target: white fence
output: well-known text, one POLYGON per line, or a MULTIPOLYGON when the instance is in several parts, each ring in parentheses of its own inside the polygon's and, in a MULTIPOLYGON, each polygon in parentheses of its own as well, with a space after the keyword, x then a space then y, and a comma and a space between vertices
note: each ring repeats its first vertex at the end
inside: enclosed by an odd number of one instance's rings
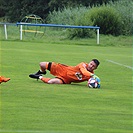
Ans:
POLYGON ((0 25, 4 25, 4 27, 5 39, 8 39, 7 25, 18 26, 20 26, 20 40, 22 40, 23 36, 22 38, 23 34, 23 26, 38 26, 49 27, 53 27, 68 28, 79 28, 82 29, 80 28, 84 29, 86 28, 86 29, 90 28, 88 29, 96 29, 97 31, 97 44, 99 44, 99 31, 100 27, 94 26, 81 26, 69 25, 65 25, 51 24, 38 24, 24 23, 0 23, 0 25))

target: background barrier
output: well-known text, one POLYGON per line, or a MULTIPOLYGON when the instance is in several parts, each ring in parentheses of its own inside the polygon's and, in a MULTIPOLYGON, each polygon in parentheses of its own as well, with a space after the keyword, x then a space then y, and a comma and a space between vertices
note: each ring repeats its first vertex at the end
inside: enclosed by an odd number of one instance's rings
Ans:
POLYGON ((86 28, 92 29, 96 29, 97 31, 97 44, 99 44, 99 31, 100 27, 94 26, 80 26, 70 25, 66 25, 52 24, 39 24, 25 23, 17 22, 19 23, 0 23, 0 25, 4 25, 5 38, 7 39, 8 37, 7 30, 6 26, 7 28, 7 25, 20 26, 20 40, 22 40, 23 30, 23 26, 34 26, 49 27, 53 27, 68 28, 77 28, 82 29, 80 28, 85 29, 85 28, 88 29, 86 28))

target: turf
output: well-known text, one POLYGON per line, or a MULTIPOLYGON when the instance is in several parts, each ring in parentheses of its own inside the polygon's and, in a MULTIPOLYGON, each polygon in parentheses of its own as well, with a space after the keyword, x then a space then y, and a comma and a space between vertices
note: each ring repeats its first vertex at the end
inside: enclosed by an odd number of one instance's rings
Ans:
MULTIPOLYGON (((0 84, 0 115, 0 132, 6 132, 15 133, 19 132, 30 133, 67 133, 115 133, 132 133, 132 69, 126 67, 123 65, 132 66, 132 51, 131 47, 112 47, 79 45, 71 45, 71 41, 65 45, 66 40, 62 40, 63 44, 49 40, 49 43, 47 40, 43 42, 23 41, 16 41, 9 40, 5 41, 1 41, 1 50, 0 48, 1 56, 1 74, 12 79, 7 83, 0 84), (83 61, 88 62, 93 58, 98 58, 101 63, 99 67, 96 71, 96 75, 100 76, 101 82, 101 89, 91 89, 87 87, 87 83, 85 82, 77 84, 65 85, 51 85, 45 84, 40 81, 37 81, 28 77, 29 74, 35 72, 39 69, 39 62, 44 61, 54 61, 64 63, 70 65, 75 65, 83 61), (110 60, 122 64, 121 66, 107 61, 110 60)), ((52 77, 48 72, 47 77, 52 77)))

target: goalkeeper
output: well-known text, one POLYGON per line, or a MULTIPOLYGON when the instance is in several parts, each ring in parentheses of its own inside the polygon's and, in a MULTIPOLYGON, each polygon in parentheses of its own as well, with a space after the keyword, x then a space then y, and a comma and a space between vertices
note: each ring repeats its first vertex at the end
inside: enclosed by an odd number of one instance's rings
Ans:
POLYGON ((72 82, 76 83, 85 81, 89 81, 87 80, 92 77, 97 78, 99 78, 95 75, 94 74, 94 70, 99 66, 100 62, 96 59, 92 59, 89 63, 82 62, 79 64, 75 66, 70 66, 59 63, 51 62, 40 62, 40 70, 34 74, 30 74, 29 76, 30 78, 39 79, 43 81, 44 83, 53 84, 71 84, 72 82), (44 75, 46 74, 46 70, 49 70, 51 74, 55 76, 55 78, 49 78, 41 76, 44 74, 44 75))

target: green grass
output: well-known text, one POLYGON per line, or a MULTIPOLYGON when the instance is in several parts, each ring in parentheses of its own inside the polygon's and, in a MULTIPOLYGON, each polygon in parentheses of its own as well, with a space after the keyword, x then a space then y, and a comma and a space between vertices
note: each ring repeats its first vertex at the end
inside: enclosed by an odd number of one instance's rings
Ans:
MULTIPOLYGON (((62 132, 71 133, 77 132, 82 133, 132 133, 132 69, 126 68, 126 67, 108 62, 107 59, 119 63, 123 65, 132 66, 132 48, 128 41, 123 42, 123 40, 128 40, 128 37, 115 38, 111 36, 110 37, 102 36, 101 45, 96 45, 96 40, 92 39, 70 40, 58 38, 56 34, 54 36, 48 36, 43 39, 26 40, 26 36, 23 41, 11 39, 7 40, 1 39, 0 55, 1 55, 0 62, 1 66, 0 74, 11 78, 11 81, 0 85, 0 124, 0 132, 5 132, 16 133, 20 132, 35 133, 64 133, 62 132), (70 65, 75 65, 83 61, 88 62, 93 58, 97 58, 100 60, 101 64, 96 71, 96 75, 100 76, 101 82, 101 89, 93 89, 87 88, 86 82, 68 85, 51 85, 45 84, 40 81, 33 80, 28 77, 29 74, 35 72, 39 69, 39 62, 44 61, 52 61, 64 63, 70 65), (116 43, 117 41, 118 47, 110 45, 116 43), (106 47, 108 43, 110 46, 106 47), (128 44, 126 46, 122 44, 128 44)), ((53 77, 48 72, 47 77, 53 77)))

